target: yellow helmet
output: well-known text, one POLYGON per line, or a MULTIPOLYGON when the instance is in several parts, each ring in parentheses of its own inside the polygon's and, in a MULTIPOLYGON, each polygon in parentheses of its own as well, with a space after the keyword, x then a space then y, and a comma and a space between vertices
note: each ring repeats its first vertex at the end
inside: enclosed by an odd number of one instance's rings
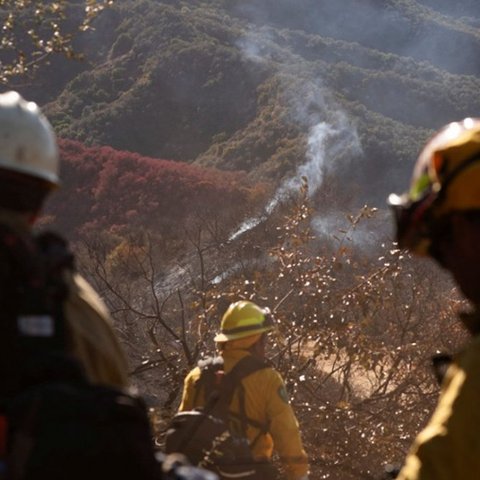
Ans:
POLYGON ((394 210, 397 230, 397 240, 401 248, 409 248, 412 252, 422 255, 432 254, 431 247, 441 221, 451 212, 480 210, 480 119, 467 118, 459 122, 450 123, 433 136, 420 153, 413 173, 410 190, 401 196, 392 194, 387 201, 394 210))
POLYGON ((269 331, 274 328, 272 317, 268 308, 262 308, 252 302, 242 300, 231 304, 223 316, 221 322, 220 331, 214 338, 214 342, 225 342, 250 336, 269 331))

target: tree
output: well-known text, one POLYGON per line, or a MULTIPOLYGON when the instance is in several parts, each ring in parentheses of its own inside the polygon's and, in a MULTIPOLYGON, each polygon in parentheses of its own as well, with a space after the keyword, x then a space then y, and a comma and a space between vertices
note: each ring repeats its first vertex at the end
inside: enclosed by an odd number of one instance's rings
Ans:
POLYGON ((73 44, 74 39, 79 33, 84 32, 92 28, 92 22, 103 9, 113 4, 114 0, 84 0, 80 2, 72 2, 65 0, 50 1, 26 0, 0 0, 0 22, 2 34, 0 45, 2 52, 2 57, 0 61, 0 84, 8 84, 11 78, 29 73, 39 65, 46 62, 53 55, 62 55, 68 58, 82 58, 82 54, 75 51, 73 44))
MULTIPOLYGON (((199 358, 214 353, 213 339, 220 318, 228 303, 240 299, 248 299, 272 308, 278 329, 271 339, 270 359, 285 378, 294 408, 297 413, 312 466, 311 478, 341 480, 377 478, 383 463, 401 462, 411 441, 432 410, 438 391, 436 380, 430 369, 430 357, 439 350, 455 350, 465 337, 456 324, 453 313, 460 301, 451 285, 428 264, 414 262, 388 242, 376 245, 374 251, 361 251, 351 241, 362 224, 375 218, 375 210, 367 207, 348 217, 349 227, 318 239, 311 230, 313 214, 305 188, 299 196, 289 200, 266 221, 234 241, 229 241, 229 233, 202 219, 191 225, 186 233, 183 260, 169 260, 168 245, 158 237, 148 236, 119 244, 102 258, 94 256, 95 247, 87 256, 95 267, 93 271, 133 354, 132 376, 141 388, 156 397, 159 417, 168 420, 177 406, 184 376, 199 358)), ((160 444, 165 423, 158 423, 160 444)))

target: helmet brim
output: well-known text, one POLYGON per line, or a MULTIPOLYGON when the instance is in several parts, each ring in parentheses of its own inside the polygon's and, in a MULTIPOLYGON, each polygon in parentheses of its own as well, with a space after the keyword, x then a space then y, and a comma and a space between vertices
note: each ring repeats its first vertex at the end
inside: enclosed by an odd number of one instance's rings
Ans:
POLYGON ((266 327, 261 327, 257 329, 254 329, 243 332, 231 333, 218 333, 214 338, 215 343, 221 343, 240 339, 266 332, 273 330, 274 326, 268 326, 266 327))

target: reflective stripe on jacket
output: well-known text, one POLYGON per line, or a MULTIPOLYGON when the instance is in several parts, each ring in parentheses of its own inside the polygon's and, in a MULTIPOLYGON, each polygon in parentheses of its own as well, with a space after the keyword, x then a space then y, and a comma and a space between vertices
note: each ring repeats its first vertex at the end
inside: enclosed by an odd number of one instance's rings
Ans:
POLYGON ((397 480, 477 480, 480 476, 480 339, 478 335, 467 348, 455 360, 448 370, 443 384, 438 404, 428 424, 415 440, 397 480))
MULTIPOLYGON (((308 464, 307 457, 302 445, 298 422, 288 401, 283 380, 278 372, 272 368, 266 368, 256 372, 242 380, 245 393, 245 412, 247 417, 257 423, 268 426, 268 433, 259 435, 259 429, 249 424, 247 430, 247 436, 250 442, 254 444, 252 452, 257 460, 270 459, 274 448, 280 457, 289 479, 297 479, 307 474, 308 470, 308 464)), ((201 370, 197 367, 188 374, 185 380, 182 400, 179 411, 186 411, 205 404, 205 397, 202 391, 196 394, 196 383, 200 376, 201 370)), ((248 351, 235 349, 222 352, 225 371, 227 374, 240 359, 250 354, 248 351)), ((239 413, 240 409, 237 395, 235 395, 231 406, 232 412, 239 413)))

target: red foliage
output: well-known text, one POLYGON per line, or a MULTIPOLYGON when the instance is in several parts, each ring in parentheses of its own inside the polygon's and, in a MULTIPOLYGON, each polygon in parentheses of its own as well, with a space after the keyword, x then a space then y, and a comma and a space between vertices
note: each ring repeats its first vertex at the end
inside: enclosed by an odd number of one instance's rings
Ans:
POLYGON ((134 153, 114 150, 110 147, 87 147, 76 141, 60 140, 63 188, 52 197, 48 211, 55 218, 55 227, 69 235, 76 231, 88 229, 120 229, 141 226, 157 229, 179 224, 186 217, 214 209, 221 210, 235 209, 250 202, 256 188, 248 185, 245 172, 225 172, 214 169, 207 169, 185 163, 144 157, 134 153))

